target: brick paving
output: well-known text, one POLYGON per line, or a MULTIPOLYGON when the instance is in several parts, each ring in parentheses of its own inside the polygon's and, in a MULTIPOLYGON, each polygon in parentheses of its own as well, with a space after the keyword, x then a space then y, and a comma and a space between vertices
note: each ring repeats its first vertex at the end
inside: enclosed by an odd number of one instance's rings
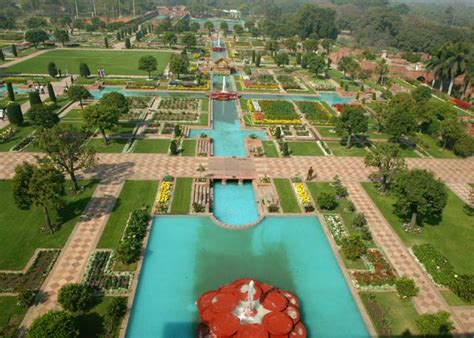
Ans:
MULTIPOLYGON (((56 302, 57 293, 61 286, 70 282, 80 282, 89 257, 94 249, 121 188, 121 183, 126 179, 155 179, 167 174, 175 176, 200 176, 196 169, 201 164, 208 169, 213 160, 203 157, 175 157, 153 154, 123 154, 99 154, 100 165, 82 176, 102 180, 60 256, 42 289, 48 296, 47 300, 39 306, 30 309, 23 323, 28 324, 38 315, 58 306, 56 302)), ((458 332, 472 332, 474 321, 474 307, 449 307, 444 300, 436 287, 430 280, 365 192, 359 182, 366 181, 371 170, 365 167, 362 158, 350 157, 294 157, 292 158, 256 158, 248 159, 249 163, 254 163, 257 176, 289 177, 297 175, 304 178, 310 165, 314 168, 318 180, 324 181, 331 180, 337 173, 345 183, 357 209, 366 214, 369 226, 378 245, 383 249, 391 263, 399 274, 413 277, 420 288, 420 293, 413 301, 419 313, 434 312, 443 310, 451 312, 458 332)), ((407 159, 409 167, 429 169, 446 182, 449 187, 462 198, 466 198, 469 188, 468 183, 474 182, 474 158, 460 160, 407 159)), ((33 161, 35 154, 25 153, 0 153, 0 179, 12 178, 15 166, 24 161, 33 161)))
POLYGON ((122 187, 121 181, 105 181, 98 185, 90 201, 86 207, 68 241, 62 250, 60 255, 48 277, 42 286, 40 292, 45 298, 43 302, 36 306, 31 307, 27 313, 23 321, 22 326, 29 326, 36 317, 41 315, 49 310, 58 309, 57 299, 58 293, 62 286, 69 283, 79 283, 82 279, 90 255, 94 250, 122 187))

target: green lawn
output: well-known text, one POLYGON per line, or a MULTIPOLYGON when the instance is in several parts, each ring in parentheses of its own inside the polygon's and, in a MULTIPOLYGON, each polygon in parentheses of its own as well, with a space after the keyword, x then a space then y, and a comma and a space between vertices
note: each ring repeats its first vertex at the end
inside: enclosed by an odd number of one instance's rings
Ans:
POLYGON ((16 326, 20 324, 27 310, 27 309, 21 307, 16 304, 18 300, 16 296, 0 296, 0 331, 4 327, 11 321, 11 323, 15 322, 17 325, 16 326))
POLYGON ((448 197, 448 203, 444 210, 442 219, 440 223, 436 225, 424 225, 423 230, 421 234, 410 234, 405 232, 402 228, 403 221, 394 214, 394 198, 390 196, 382 196, 376 193, 376 189, 372 183, 363 183, 364 188, 382 213, 405 244, 409 247, 416 245, 427 243, 433 244, 449 261, 455 268, 458 273, 474 274, 474 232, 471 230, 474 223, 474 217, 466 215, 463 210, 464 203, 452 192, 447 187, 448 197))
POLYGON ((423 143, 422 147, 432 156, 436 158, 447 158, 451 159, 458 158, 453 152, 447 149, 443 149, 440 145, 438 140, 428 135, 419 133, 421 134, 417 134, 418 139, 420 139, 423 143))
MULTIPOLYGON (((401 300, 397 293, 398 292, 372 292, 381 310, 385 313, 386 317, 390 323, 391 331, 391 336, 394 337, 408 336, 406 332, 410 332, 413 335, 417 335, 418 331, 415 320, 418 316, 417 312, 411 301, 401 300)), ((361 297, 365 307, 367 309, 365 296, 369 293, 361 293, 361 297)))
POLYGON ((339 139, 340 137, 335 131, 335 127, 333 126, 318 126, 316 127, 322 138, 334 138, 339 139))
MULTIPOLYGON (((7 141, 2 143, 0 143, 0 152, 8 152, 11 148, 25 137, 31 134, 34 130, 35 129, 33 125, 32 125, 27 121, 26 120, 22 127, 13 127, 17 129, 17 133, 11 138, 7 141)), ((0 132, 6 128, 8 128, 9 127, 4 127, 0 132)))
POLYGON ((347 148, 345 145, 340 142, 337 141, 333 142, 326 141, 326 143, 331 150, 334 155, 337 156, 360 156, 365 157, 368 153, 364 146, 358 143, 357 144, 353 144, 351 148, 347 148))
POLYGON ((176 183, 173 194, 173 199, 171 207, 171 213, 180 214, 185 214, 189 213, 191 199, 191 195, 192 185, 193 179, 191 178, 180 177, 176 179, 176 183))
POLYGON ((442 290, 440 292, 448 304, 448 305, 453 306, 470 306, 474 305, 474 299, 469 302, 458 297, 455 293, 450 290, 442 290))
POLYGON ((323 156, 324 154, 315 141, 303 141, 301 142, 288 142, 289 149, 291 150, 291 154, 295 156, 323 156))
POLYGON ((274 142, 272 141, 262 141, 262 144, 266 157, 270 157, 274 158, 275 157, 279 157, 279 154, 276 146, 274 142))
POLYGON ((116 249, 123 234, 124 229, 130 213, 134 210, 148 205, 151 209, 156 194, 158 183, 157 181, 139 181, 131 180, 125 182, 112 212, 110 216, 97 246, 99 248, 105 248, 116 249))
POLYGON ((40 229, 44 224, 44 218, 42 210, 38 208, 33 208, 29 211, 23 211, 17 208, 12 197, 12 181, 6 180, 0 180, 0 228, 0 247, 2 248, 0 258, 0 269, 8 269, 17 270, 22 269, 31 257, 35 249, 40 248, 62 248, 70 234, 80 215, 90 199, 96 185, 89 181, 82 181, 80 185, 85 187, 84 191, 80 194, 74 196, 70 195, 66 196, 67 205, 57 213, 53 211, 53 220, 59 224, 61 224, 61 228, 52 235, 43 234, 40 229))
POLYGON ((277 191, 282 210, 285 213, 300 213, 301 211, 296 197, 293 189, 291 185, 292 184, 289 179, 283 178, 275 178, 273 181, 277 191))
POLYGON ((167 52, 147 51, 102 51, 97 50, 93 51, 87 50, 53 50, 46 53, 21 62, 1 71, 3 73, 15 74, 16 73, 28 73, 47 74, 47 66, 50 61, 55 62, 57 68, 62 70, 64 74, 67 70, 68 73, 79 74, 79 63, 87 63, 92 74, 96 74, 98 69, 103 67, 107 75, 147 75, 146 72, 138 70, 138 61, 141 56, 148 55, 154 56, 158 61, 157 70, 153 73, 156 75, 161 74, 169 61, 171 53, 167 52))
POLYGON ((134 152, 137 153, 157 153, 166 154, 168 153, 170 140, 168 139, 145 139, 141 140, 137 140, 135 145, 134 152))
POLYGON ((207 113, 201 113, 199 116, 199 120, 198 125, 207 126, 209 122, 208 123, 209 118, 209 114, 207 113))
POLYGON ((187 139, 182 141, 182 150, 181 155, 184 156, 195 156, 196 152, 196 140, 191 139, 187 139))
POLYGON ((121 153, 123 150, 128 141, 128 139, 121 138, 119 139, 109 139, 109 141, 107 145, 105 145, 102 138, 92 138, 88 143, 88 145, 95 149, 97 153, 121 153))
POLYGON ((205 98, 207 99, 202 99, 201 110, 202 111, 207 113, 209 110, 209 99, 205 98))

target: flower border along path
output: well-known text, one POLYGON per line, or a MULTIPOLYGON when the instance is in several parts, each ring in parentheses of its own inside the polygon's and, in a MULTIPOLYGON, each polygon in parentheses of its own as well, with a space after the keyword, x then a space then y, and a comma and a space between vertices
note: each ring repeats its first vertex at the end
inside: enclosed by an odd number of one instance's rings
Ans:
POLYGON ((28 327, 33 321, 37 317, 51 310, 58 308, 57 299, 58 293, 62 286, 69 283, 80 283, 90 256, 95 248, 123 185, 123 182, 109 182, 99 184, 70 236, 47 279, 43 284, 40 291, 46 295, 47 299, 43 302, 30 308, 21 325, 28 327))

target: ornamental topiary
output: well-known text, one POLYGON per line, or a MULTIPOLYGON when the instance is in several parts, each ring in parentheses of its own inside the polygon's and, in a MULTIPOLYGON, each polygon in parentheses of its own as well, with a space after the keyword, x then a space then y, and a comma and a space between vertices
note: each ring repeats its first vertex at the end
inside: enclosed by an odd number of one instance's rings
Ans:
POLYGON ((72 315, 64 311, 50 311, 35 319, 28 331, 28 338, 75 338, 79 336, 79 331, 72 315))
POLYGON ((22 125, 24 120, 20 105, 15 102, 11 102, 7 107, 7 111, 6 111, 8 119, 11 123, 19 126, 22 125))
POLYGON ((409 299, 418 295, 419 289, 416 285, 413 279, 407 277, 403 277, 396 280, 396 288, 400 298, 405 299, 409 299))
POLYGON ((39 92, 35 91, 31 92, 29 92, 29 98, 30 106, 41 105, 42 103, 39 92))

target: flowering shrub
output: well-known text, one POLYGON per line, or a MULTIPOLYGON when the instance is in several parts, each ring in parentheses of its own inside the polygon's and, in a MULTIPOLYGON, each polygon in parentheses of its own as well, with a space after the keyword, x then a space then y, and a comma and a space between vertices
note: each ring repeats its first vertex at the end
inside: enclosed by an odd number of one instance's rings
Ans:
POLYGON ((352 271, 352 277, 356 287, 380 287, 391 286, 395 284, 396 278, 395 274, 393 270, 388 262, 381 252, 377 249, 369 249, 367 253, 367 261, 369 265, 369 271, 352 271))
POLYGON ((6 142, 7 141, 16 134, 17 130, 17 129, 10 127, 8 127, 1 131, 0 132, 0 143, 6 142))
POLYGON ((156 202, 156 211, 162 213, 167 212, 169 205, 171 194, 172 182, 167 181, 163 181, 161 184, 156 202))
POLYGON ((293 184, 297 194, 298 198, 304 207, 306 211, 313 211, 314 209, 313 205, 312 205, 310 197, 303 183, 298 182, 293 184))
POLYGON ((133 273, 129 272, 115 272, 110 268, 113 266, 114 258, 113 251, 96 251, 90 258, 83 281, 86 286, 100 289, 109 293, 125 293, 129 291, 131 285, 133 273))
POLYGON ((333 237, 337 245, 340 246, 342 243, 342 238, 346 236, 347 232, 345 227, 339 215, 333 214, 324 214, 324 218, 333 237))
POLYGON ((468 109, 472 106, 471 105, 470 103, 465 101, 457 98, 453 100, 453 103, 460 108, 468 110, 466 109, 468 109))
POLYGON ((429 244, 425 244, 421 245, 415 245, 412 249, 413 253, 426 270, 431 276, 435 283, 440 284, 438 285, 448 286, 452 285, 456 276, 453 266, 449 262, 433 245, 429 244))
POLYGON ((128 220, 127 225, 124 231, 124 234, 117 250, 117 254, 120 261, 126 264, 130 264, 138 261, 141 252, 143 239, 145 238, 146 232, 150 219, 150 215, 146 209, 140 209, 132 212, 128 220))

